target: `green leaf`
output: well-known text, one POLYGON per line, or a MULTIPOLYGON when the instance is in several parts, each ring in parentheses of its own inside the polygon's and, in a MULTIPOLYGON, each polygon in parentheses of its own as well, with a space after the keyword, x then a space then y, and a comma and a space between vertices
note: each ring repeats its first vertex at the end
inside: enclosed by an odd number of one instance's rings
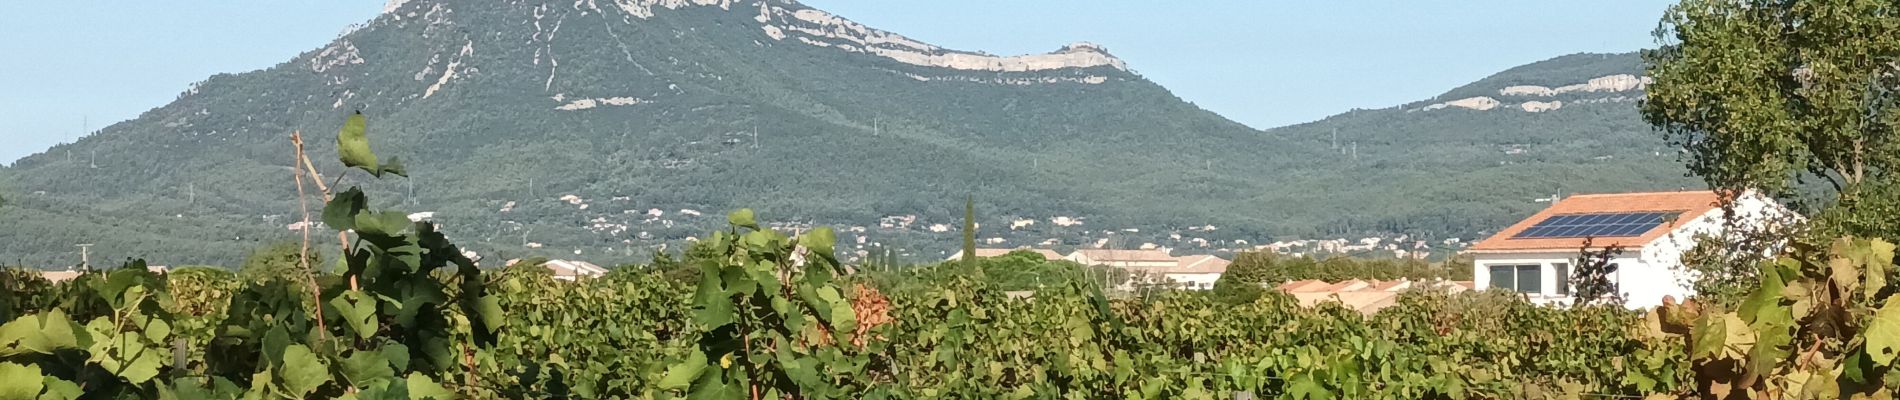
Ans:
POLYGON ((39 365, 23 365, 7 362, 9 363, 0 363, 0 400, 33 400, 39 395, 44 386, 44 380, 39 365))
POLYGON ((689 394, 688 398, 696 400, 721 400, 746 398, 741 386, 728 381, 722 373, 704 373, 692 386, 692 390, 689 394))
POLYGON ((283 367, 281 371, 284 389, 297 396, 306 396, 315 391, 324 384, 332 379, 327 365, 320 359, 306 346, 302 344, 294 344, 285 348, 283 355, 283 367))
POLYGON ((701 351, 691 351, 686 360, 678 364, 668 367, 665 374, 658 384, 659 388, 663 390, 684 390, 689 388, 692 382, 696 380, 704 370, 707 365, 707 356, 701 351))
POLYGON ((1866 340, 1866 354, 1871 361, 1880 366, 1890 366, 1897 355, 1900 355, 1900 301, 1896 301, 1896 297, 1890 297, 1883 306, 1873 316, 1863 334, 1866 340))
POLYGON ((31 315, 21 317, 0 326, 0 356, 9 356, 28 353, 41 354, 52 354, 55 350, 82 348, 78 326, 62 311, 56 308, 43 314, 31 315))
POLYGON ((380 176, 384 174, 391 174, 399 176, 408 177, 405 166, 401 162, 399 157, 392 157, 382 163, 384 164, 379 169, 380 173, 374 175, 380 176))
POLYGON ((1723 315, 1710 313, 1704 315, 1697 323, 1691 333, 1691 357, 1695 359, 1705 359, 1720 355, 1728 337, 1726 322, 1723 315))
POLYGON ((135 354, 129 362, 124 363, 123 368, 119 369, 116 374, 135 384, 141 384, 157 376, 165 358, 164 354, 160 352, 161 348, 147 348, 135 340, 129 342, 127 348, 119 350, 135 354))
POLYGON ((1869 301, 1873 300, 1880 290, 1872 289, 1886 287, 1886 278, 1893 270, 1893 262, 1896 246, 1884 240, 1876 239, 1869 244, 1870 256, 1863 268, 1866 281, 1865 285, 1869 290, 1863 291, 1863 298, 1869 301))
POLYGON ((366 196, 359 187, 352 187, 346 191, 336 194, 325 206, 322 213, 322 222, 334 229, 345 231, 356 229, 355 222, 358 214, 367 210, 367 200, 366 196))
POLYGON ((367 339, 376 334, 378 330, 377 311, 377 299, 360 291, 348 291, 339 296, 332 299, 330 303, 335 308, 346 323, 345 325, 363 339, 367 339))
POLYGON ((341 361, 340 366, 343 374, 353 387, 360 388, 372 387, 373 382, 395 380, 396 372, 385 355, 379 351, 357 351, 341 361))
POLYGON ((805 234, 800 238, 799 243, 814 253, 826 255, 830 255, 834 253, 834 248, 836 240, 835 234, 831 228, 820 226, 805 234))
POLYGON ((1772 264, 1764 263, 1760 274, 1761 280, 1759 287, 1748 296, 1740 305, 1736 311, 1743 321, 1753 325, 1757 320, 1757 314, 1780 308, 1780 302, 1785 284, 1781 275, 1772 264))
POLYGON ((359 234, 389 237, 397 236, 413 225, 405 213, 394 211, 371 211, 367 212, 361 212, 354 215, 354 228, 359 234))
POLYGON ((500 298, 496 295, 489 295, 481 298, 478 302, 476 310, 481 321, 489 332, 498 332, 506 325, 506 314, 500 305, 500 298))
MULTIPOLYGON (((86 392, 76 383, 51 376, 47 376, 42 379, 46 390, 39 396, 39 400, 75 400, 81 398, 86 392)), ((195 397, 199 399, 203 399, 208 397, 195 397)))
POLYGON ((377 158, 371 148, 366 133, 366 118, 358 111, 348 118, 338 134, 337 145, 340 160, 348 167, 360 168, 373 174, 379 174, 377 158))
POLYGON ((455 398, 455 394, 433 380, 419 372, 413 372, 407 376, 407 389, 411 399, 424 400, 428 399, 451 400, 455 398))
POLYGON ((731 225, 754 229, 758 229, 754 212, 753 210, 748 208, 735 211, 729 214, 728 220, 731 225))
POLYGON ((386 360, 387 360, 398 370, 405 370, 409 369, 410 359, 409 349, 406 345, 391 342, 384 345, 380 350, 386 360))

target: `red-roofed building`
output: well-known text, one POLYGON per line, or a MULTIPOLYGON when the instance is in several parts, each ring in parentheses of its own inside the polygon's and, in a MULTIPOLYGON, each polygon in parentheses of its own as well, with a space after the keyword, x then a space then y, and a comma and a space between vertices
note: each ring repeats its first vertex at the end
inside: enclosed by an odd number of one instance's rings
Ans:
MULTIPOLYGON (((1610 276, 1631 309, 1657 306, 1665 295, 1684 298, 1692 294, 1680 256, 1695 245, 1698 236, 1723 232, 1727 215, 1721 206, 1724 199, 1714 191, 1683 191, 1578 195, 1568 197, 1472 246, 1467 253, 1474 256, 1475 287, 1480 290, 1514 290, 1527 293, 1533 301, 1548 304, 1567 304, 1573 300, 1568 278, 1586 239, 1592 240, 1592 250, 1621 245, 1625 251, 1611 260, 1619 268, 1610 276)), ((1793 213, 1765 196, 1747 191, 1730 202, 1738 223, 1757 224, 1793 213)))
POLYGON ((1208 290, 1223 275, 1231 261, 1210 255, 1181 256, 1177 257, 1161 250, 1127 250, 1086 249, 1075 251, 1068 256, 1068 260, 1085 265, 1114 267, 1126 270, 1137 275, 1136 283, 1164 283, 1191 290, 1208 290))
POLYGON ((1303 306, 1310 307, 1327 302, 1337 302, 1343 306, 1369 315, 1396 304, 1397 297, 1406 290, 1440 290, 1452 293, 1462 292, 1470 289, 1469 282, 1457 281, 1413 281, 1404 279, 1387 281, 1368 281, 1352 279, 1334 283, 1316 280, 1305 280, 1283 283, 1275 288, 1292 296, 1303 306))

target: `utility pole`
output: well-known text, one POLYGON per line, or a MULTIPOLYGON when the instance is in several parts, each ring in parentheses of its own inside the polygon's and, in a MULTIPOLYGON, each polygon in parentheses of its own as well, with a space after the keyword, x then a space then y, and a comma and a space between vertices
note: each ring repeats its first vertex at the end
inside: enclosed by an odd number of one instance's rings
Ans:
POLYGON ((1351 143, 1351 155, 1353 160, 1357 160, 1357 142, 1355 141, 1351 143))
POLYGON ((188 204, 195 204, 195 183, 188 183, 188 204))
POLYGON ((1337 136, 1338 131, 1336 127, 1332 129, 1332 136, 1331 140, 1332 144, 1332 148, 1339 149, 1340 147, 1338 143, 1338 134, 1337 136))
POLYGON ((97 169, 98 167, 96 163, 96 155, 97 151, 92 149, 91 153, 90 168, 97 169))
POLYGON ((752 148, 755 150, 759 148, 758 143, 758 130, 756 124, 753 128, 752 136, 753 140, 752 148))
POLYGON ((88 244, 77 244, 76 246, 80 248, 82 253, 82 257, 81 270, 90 270, 89 257, 89 248, 95 244, 86 243, 88 244))
POLYGON ((879 124, 881 117, 874 117, 874 137, 879 136, 881 132, 881 128, 879 124))

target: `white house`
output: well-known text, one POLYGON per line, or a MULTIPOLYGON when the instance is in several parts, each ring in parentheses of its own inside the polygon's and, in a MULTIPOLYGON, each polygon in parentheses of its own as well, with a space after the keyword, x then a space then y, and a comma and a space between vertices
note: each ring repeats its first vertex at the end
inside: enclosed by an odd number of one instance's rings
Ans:
MULTIPOLYGON (((1631 309, 1658 306, 1665 295, 1681 299, 1692 295, 1688 274, 1681 262, 1682 253, 1694 247, 1700 234, 1717 235, 1725 229, 1727 216, 1720 204, 1724 199, 1714 191, 1685 191, 1578 195, 1555 202, 1550 207, 1471 246, 1467 253, 1474 256, 1475 289, 1513 290, 1523 292, 1539 304, 1569 304, 1574 299, 1568 278, 1586 238, 1593 238, 1592 250, 1621 245, 1624 251, 1610 261, 1618 267, 1610 279, 1631 309)), ((1773 200, 1751 191, 1738 196, 1730 202, 1738 222, 1752 226, 1793 214, 1773 200)))
POLYGON ((591 278, 604 276, 609 270, 594 264, 582 261, 558 260, 549 260, 543 265, 553 273, 555 279, 571 281, 581 278, 591 278))
POLYGON ((1171 256, 1168 252, 1159 250, 1130 250, 1082 249, 1071 253, 1066 259, 1084 265, 1113 267, 1129 271, 1136 275, 1138 280, 1148 283, 1174 283, 1185 289, 1200 290, 1211 289, 1231 262, 1214 256, 1171 256))

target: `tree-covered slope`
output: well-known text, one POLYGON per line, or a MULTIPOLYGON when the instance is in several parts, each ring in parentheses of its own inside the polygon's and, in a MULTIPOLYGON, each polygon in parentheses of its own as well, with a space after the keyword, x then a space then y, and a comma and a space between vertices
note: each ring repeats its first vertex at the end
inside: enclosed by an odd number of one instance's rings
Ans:
MULTIPOLYGON (((1462 235, 1500 225, 1533 209, 1529 198, 1550 193, 1676 187, 1674 158, 1647 156, 1660 146, 1625 102, 1571 105, 1545 113, 1407 107, 1354 112, 1299 126, 1257 131, 1191 105, 1140 76, 1098 46, 1078 43, 1049 54, 1003 57, 938 48, 789 2, 620 0, 611 2, 410 0, 327 45, 269 69, 210 77, 162 107, 0 169, 0 191, 11 203, 0 215, 0 259, 38 265, 70 264, 78 243, 93 243, 95 261, 145 256, 163 264, 234 263, 248 248, 297 236, 286 226, 298 221, 288 134, 303 130, 315 159, 333 155, 331 136, 350 112, 366 113, 380 154, 401 156, 415 177, 413 186, 345 179, 410 212, 430 212, 470 250, 505 257, 546 254, 614 262, 704 233, 726 210, 749 206, 791 222, 870 227, 846 233, 928 257, 956 242, 927 228, 960 220, 959 199, 973 193, 994 245, 1027 245, 1055 237, 1065 246, 1092 244, 1109 229, 1143 228, 1121 240, 1188 243, 1168 236, 1186 226, 1220 225, 1205 246, 1234 246, 1232 239, 1379 231, 1462 235), (1336 152, 1329 137, 1336 126, 1343 143, 1358 142, 1358 159, 1336 152), (1058 227, 1048 222, 1059 215, 1084 218, 1087 225, 1058 227), (885 216, 915 216, 891 228, 876 227, 885 216), (1021 230, 1003 229, 1018 218, 1044 222, 1021 230), (1503 155, 1508 146, 1523 147, 1526 154, 1503 155)), ((1629 66, 1557 59, 1500 75, 1498 85, 1532 82, 1552 86, 1581 82, 1629 66)))

